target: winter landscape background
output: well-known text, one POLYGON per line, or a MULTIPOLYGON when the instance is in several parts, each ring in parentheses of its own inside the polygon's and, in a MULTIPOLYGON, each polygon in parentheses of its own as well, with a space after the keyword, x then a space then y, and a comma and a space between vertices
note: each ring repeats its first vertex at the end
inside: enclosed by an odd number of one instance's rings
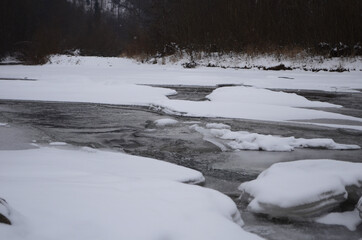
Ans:
POLYGON ((362 239, 362 46, 362 4, 358 0, 294 1, 249 1, 97 0, 38 0, 4 0, 0 5, 0 239, 14 240, 69 239, 271 239, 279 240, 288 239, 362 239))

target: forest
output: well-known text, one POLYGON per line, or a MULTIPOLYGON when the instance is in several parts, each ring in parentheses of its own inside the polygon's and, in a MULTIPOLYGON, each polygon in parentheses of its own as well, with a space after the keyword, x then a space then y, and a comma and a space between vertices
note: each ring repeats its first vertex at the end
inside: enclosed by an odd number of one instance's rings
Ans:
POLYGON ((49 54, 66 53, 79 49, 82 55, 111 56, 127 55, 132 56, 143 54, 148 55, 167 55, 179 50, 213 52, 240 52, 249 54, 272 53, 281 49, 285 52, 306 51, 312 54, 319 54, 331 56, 350 56, 362 54, 362 0, 250 0, 128 0, 1 0, 0 5, 0 57, 15 54, 24 61, 31 63, 43 63, 49 54))

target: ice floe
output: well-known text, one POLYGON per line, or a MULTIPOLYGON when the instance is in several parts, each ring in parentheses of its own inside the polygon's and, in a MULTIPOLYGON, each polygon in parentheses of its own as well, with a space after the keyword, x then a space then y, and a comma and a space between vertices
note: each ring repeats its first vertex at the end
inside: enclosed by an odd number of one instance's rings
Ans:
POLYGON ((342 225, 352 231, 355 231, 358 225, 362 223, 362 219, 359 217, 359 213, 357 209, 356 210, 343 212, 336 212, 330 213, 322 217, 316 219, 315 221, 319 223, 335 225, 342 225))
POLYGON ((159 119, 154 121, 155 125, 159 127, 170 126, 175 125, 179 122, 177 120, 168 118, 163 118, 165 119, 159 119))
POLYGON ((332 160, 300 160, 300 161, 277 163, 261 173, 255 180, 248 182, 242 183, 239 188, 242 192, 242 198, 248 202, 248 208, 253 212, 266 214, 275 217, 306 218, 320 216, 329 212, 346 200, 350 196, 354 196, 356 192, 361 192, 362 182, 362 163, 355 163, 332 160))
POLYGON ((49 145, 54 146, 64 146, 68 144, 65 142, 50 142, 49 145))
POLYGON ((189 127, 203 135, 204 140, 208 141, 219 147, 222 151, 233 150, 251 150, 274 151, 291 151, 297 148, 318 148, 338 150, 348 150, 359 149, 361 148, 357 145, 338 144, 331 139, 323 138, 307 139, 301 138, 276 136, 270 135, 266 135, 244 131, 232 131, 225 124, 221 125, 216 125, 211 123, 206 125, 206 128, 196 124, 189 127))
POLYGON ((228 125, 221 123, 207 123, 206 126, 206 128, 213 129, 229 129, 232 128, 228 125))

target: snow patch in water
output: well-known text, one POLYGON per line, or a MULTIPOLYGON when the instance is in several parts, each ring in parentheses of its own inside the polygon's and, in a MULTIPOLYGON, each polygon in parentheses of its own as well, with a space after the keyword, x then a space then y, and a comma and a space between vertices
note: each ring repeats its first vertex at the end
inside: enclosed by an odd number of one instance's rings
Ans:
POLYGON ((348 196, 346 187, 351 186, 362 187, 362 163, 355 163, 333 160, 298 160, 300 161, 277 163, 262 172, 254 181, 242 183, 239 188, 242 192, 242 196, 247 197, 249 203, 248 207, 251 211, 255 212, 268 214, 274 216, 293 216, 312 216, 324 214, 346 200, 348 196))
POLYGON ((213 129, 229 129, 232 128, 228 125, 221 123, 207 123, 206 126, 206 128, 213 129))
POLYGON ((191 129, 196 131, 203 135, 204 139, 218 146, 222 151, 233 150, 251 150, 274 151, 292 151, 296 148, 319 148, 337 150, 350 150, 361 149, 358 145, 336 144, 332 139, 323 138, 307 139, 301 138, 266 135, 244 131, 232 131, 226 127, 227 125, 221 127, 216 125, 217 128, 210 128, 215 126, 209 124, 205 126, 208 128, 200 127, 198 124, 190 126, 191 129))
POLYGON ((54 146, 64 146, 68 144, 65 142, 50 142, 49 145, 54 146))
POLYGON ((341 107, 343 106, 317 101, 311 101, 302 96, 298 95, 294 93, 289 93, 278 91, 272 91, 267 89, 263 89, 251 87, 237 86, 239 87, 225 87, 219 88, 215 90, 210 94, 206 97, 209 99, 216 102, 232 102, 257 104, 270 105, 284 106, 297 107, 311 107, 309 108, 318 107, 341 107))
POLYGON ((362 223, 362 219, 359 216, 359 212, 356 210, 352 211, 342 212, 336 212, 330 213, 322 217, 316 219, 315 221, 319 223, 333 225, 340 225, 344 226, 350 230, 351 231, 355 231, 358 225, 362 223))
POLYGON ((159 119, 155 121, 154 122, 156 126, 160 127, 169 126, 175 125, 179 122, 176 120, 168 118, 163 118, 165 119, 159 119))

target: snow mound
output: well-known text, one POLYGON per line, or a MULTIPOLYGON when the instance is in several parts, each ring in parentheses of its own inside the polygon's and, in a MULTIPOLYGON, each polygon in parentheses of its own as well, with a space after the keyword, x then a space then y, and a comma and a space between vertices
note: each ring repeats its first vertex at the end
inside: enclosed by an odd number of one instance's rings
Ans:
MULTIPOLYGON (((83 171, 100 172, 125 177, 169 180, 183 182, 198 184, 205 180, 201 172, 184 167, 162 161, 149 158, 134 156, 118 152, 114 152, 102 151, 90 148, 83 148, 80 150, 70 150, 47 147, 42 147, 44 148, 19 151, 0 151, 0 159, 4 161, 12 161, 11 166, 16 170, 17 163, 20 165, 35 163, 39 163, 48 169, 49 175, 52 169, 57 169, 61 168, 83 171)), ((41 169, 40 169, 33 174, 37 174, 41 169)))
POLYGON ((163 118, 165 119, 159 119, 155 121, 154 122, 157 127, 162 127, 175 125, 179 122, 176 120, 168 118, 163 118))
POLYGON ((324 102, 316 101, 311 101, 301 96, 294 93, 288 93, 277 91, 273 91, 265 89, 261 89, 252 87, 246 87, 241 86, 237 87, 224 87, 216 89, 206 97, 212 101, 225 102, 235 102, 256 104, 273 105, 283 106, 298 107, 340 107, 342 106, 324 102))
POLYGON ((107 239, 151 240, 162 239, 176 240, 183 239, 197 240, 202 239, 216 240, 221 239, 262 239, 257 236, 245 231, 240 227, 243 223, 238 210, 232 200, 219 192, 198 186, 179 183, 173 180, 190 179, 190 174, 194 177, 200 177, 200 173, 170 164, 164 164, 155 160, 131 156, 124 154, 85 149, 86 150, 62 150, 50 148, 41 148, 34 150, 8 151, 0 151, 0 187, 2 196, 21 214, 20 218, 12 217, 13 226, 0 226, 0 238, 12 240, 42 240, 51 239, 55 240, 72 239, 86 240, 107 239))
POLYGON ((208 141, 219 147, 222 151, 233 150, 251 150, 274 151, 291 151, 297 148, 320 148, 336 150, 347 150, 360 149, 360 147, 356 145, 339 144, 330 139, 319 138, 313 139, 309 139, 290 137, 285 137, 252 133, 245 131, 232 131, 226 127, 222 128, 215 126, 208 124, 205 126, 208 128, 203 128, 196 124, 189 127, 203 135, 204 140, 208 141))
POLYGON ((315 221, 319 223, 325 224, 336 225, 340 225, 344 226, 350 230, 351 231, 355 231, 358 225, 362 223, 362 219, 359 216, 359 214, 357 210, 353 210, 355 211, 340 212, 336 212, 330 213, 322 217, 316 219, 315 221))
POLYGON ((64 146, 68 144, 64 142, 63 142, 50 142, 49 145, 54 146, 64 146))
POLYGON ((232 128, 228 125, 221 123, 207 123, 206 126, 206 128, 213 129, 229 129, 232 128))
POLYGON ((276 217, 302 218, 319 216, 333 209, 349 197, 348 189, 353 186, 360 190, 362 186, 362 163, 354 163, 332 160, 301 160, 292 162, 278 163, 273 165, 269 168, 261 173, 255 180, 241 184, 238 189, 242 191, 242 198, 249 202, 248 208, 253 212, 267 214, 276 217))

